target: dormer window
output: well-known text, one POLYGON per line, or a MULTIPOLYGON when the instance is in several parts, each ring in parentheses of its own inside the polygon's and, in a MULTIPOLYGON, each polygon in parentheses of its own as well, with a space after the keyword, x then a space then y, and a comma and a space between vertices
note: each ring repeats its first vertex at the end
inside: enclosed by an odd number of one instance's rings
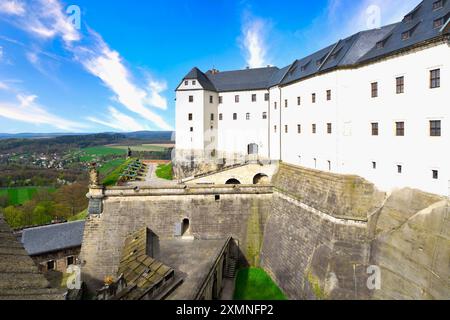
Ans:
POLYGON ((407 23, 411 22, 413 19, 413 13, 409 14, 404 17, 404 22, 407 23))
POLYGON ((307 68, 311 61, 308 61, 307 63, 302 66, 301 65, 301 70, 302 72, 306 71, 307 68))
POLYGON ((443 2, 445 1, 441 0, 440 0, 433 2, 433 10, 437 10, 443 8, 443 2))
POLYGON ((436 28, 434 29, 442 27, 444 23, 444 17, 440 17, 442 18, 439 18, 435 20, 434 20, 433 24, 433 28, 436 28))
POLYGON ((289 74, 292 76, 295 72, 297 68, 297 66, 295 66, 290 70, 289 74))
POLYGON ((379 49, 384 48, 384 41, 380 41, 376 43, 376 48, 379 49))
POLYGON ((188 81, 186 81, 188 80, 184 81, 184 85, 187 86, 188 85, 188 81))
POLYGON ((196 81, 194 81, 196 80, 192 81, 192 85, 195 86, 196 85, 196 81))
POLYGON ((401 38, 403 40, 409 40, 407 39, 411 38, 411 32, 412 34, 411 30, 409 30, 407 31, 402 33, 401 38))

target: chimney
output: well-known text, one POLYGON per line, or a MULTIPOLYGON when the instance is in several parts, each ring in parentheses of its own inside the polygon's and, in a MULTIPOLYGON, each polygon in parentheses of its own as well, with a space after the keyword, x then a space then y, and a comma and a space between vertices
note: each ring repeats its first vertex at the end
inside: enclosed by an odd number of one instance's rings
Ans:
POLYGON ((219 73, 220 71, 214 68, 211 70, 211 74, 214 75, 219 73))

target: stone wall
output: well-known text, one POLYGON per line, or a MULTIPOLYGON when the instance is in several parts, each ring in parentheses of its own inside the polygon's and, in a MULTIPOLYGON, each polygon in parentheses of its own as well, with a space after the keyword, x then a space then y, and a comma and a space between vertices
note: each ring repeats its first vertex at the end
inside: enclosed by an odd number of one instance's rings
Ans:
POLYGON ((237 188, 231 187, 205 188, 200 187, 165 189, 142 189, 138 190, 114 188, 105 192, 104 207, 103 214, 99 216, 90 216, 86 224, 81 255, 83 275, 84 280, 92 287, 97 287, 104 277, 110 275, 116 275, 124 239, 131 233, 145 226, 149 228, 161 238, 174 238, 176 224, 182 222, 184 218, 189 218, 191 233, 198 239, 214 239, 232 237, 239 242, 239 247, 243 254, 241 264, 257 261, 262 240, 262 236, 265 220, 268 215, 272 191, 270 187, 245 187, 237 188))
POLYGON ((261 264, 290 299, 363 299, 368 298, 368 293, 365 285, 367 277, 365 273, 368 260, 368 253, 369 249, 366 222, 338 219, 308 207, 294 199, 281 193, 275 193, 273 200, 270 214, 265 229, 263 246, 261 256, 261 264))
POLYGON ((285 164, 281 163, 278 173, 274 177, 272 182, 280 192, 287 194, 305 204, 335 217, 362 220, 367 220, 367 216, 378 209, 382 204, 385 197, 385 193, 379 191, 370 183, 362 178, 355 176, 334 174, 285 164))

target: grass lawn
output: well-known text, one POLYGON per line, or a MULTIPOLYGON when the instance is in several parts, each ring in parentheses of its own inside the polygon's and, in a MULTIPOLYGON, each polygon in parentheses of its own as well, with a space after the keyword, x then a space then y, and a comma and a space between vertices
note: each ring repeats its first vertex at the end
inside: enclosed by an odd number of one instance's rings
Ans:
POLYGON ((126 156, 126 151, 121 149, 114 148, 110 147, 100 146, 98 147, 93 147, 82 149, 80 155, 80 161, 85 162, 89 162, 99 157, 109 155, 121 155, 126 156))
MULTIPOLYGON (((20 205, 32 199, 32 198, 41 187, 17 187, 19 188, 14 188, 0 189, 0 196, 7 195, 8 197, 8 204, 11 205, 20 205)), ((47 188, 43 187, 41 188, 47 189, 51 192, 55 191, 55 188, 47 188)))
MULTIPOLYGON (((141 145, 130 146, 130 149, 133 151, 137 152, 142 151, 140 152, 149 151, 162 152, 166 150, 167 148, 164 147, 159 145, 143 144, 141 145)), ((128 146, 122 146, 118 145, 120 146, 110 146, 111 148, 123 150, 125 151, 128 150, 128 146)))
POLYGON ((106 176, 102 183, 103 183, 104 186, 115 186, 119 180, 120 176, 122 173, 127 167, 131 162, 135 161, 136 160, 131 158, 126 160, 120 165, 106 176))
POLYGON ((156 176, 163 179, 168 180, 173 180, 173 168, 172 163, 167 163, 169 164, 162 164, 157 167, 156 172, 156 176))
POLYGON ((236 280, 236 283, 234 295, 234 300, 287 300, 283 293, 263 269, 257 268, 247 268, 239 270, 236 280))

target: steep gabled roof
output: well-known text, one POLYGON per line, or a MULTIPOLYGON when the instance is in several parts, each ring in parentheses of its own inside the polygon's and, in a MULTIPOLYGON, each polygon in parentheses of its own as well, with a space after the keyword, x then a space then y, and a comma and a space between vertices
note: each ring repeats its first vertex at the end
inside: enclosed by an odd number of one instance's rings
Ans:
POLYGON ((63 223, 27 229, 22 231, 22 242, 28 254, 32 256, 70 248, 79 247, 82 243, 85 221, 77 221, 75 222, 63 223))
POLYGON ((424 41, 430 40, 441 35, 441 28, 434 28, 434 22, 436 19, 443 18, 447 20, 450 9, 450 0, 444 0, 443 7, 437 10, 433 10, 433 4, 437 0, 424 0, 419 5, 406 15, 402 22, 398 23, 389 35, 388 34, 382 46, 376 46, 370 50, 367 54, 362 57, 358 62, 364 62, 384 56, 415 45, 424 41), (410 32, 410 37, 402 39, 402 34, 407 32, 410 32))
POLYGON ((19 299, 34 300, 63 300, 63 293, 56 289, 51 289, 49 283, 42 274, 38 272, 38 268, 33 261, 28 255, 21 244, 13 234, 9 227, 6 223, 2 215, 0 215, 0 300, 15 300, 19 299))
POLYGON ((196 67, 195 67, 183 78, 183 82, 185 80, 197 80, 203 88, 204 89, 210 91, 217 91, 214 85, 213 84, 203 72, 196 67))

